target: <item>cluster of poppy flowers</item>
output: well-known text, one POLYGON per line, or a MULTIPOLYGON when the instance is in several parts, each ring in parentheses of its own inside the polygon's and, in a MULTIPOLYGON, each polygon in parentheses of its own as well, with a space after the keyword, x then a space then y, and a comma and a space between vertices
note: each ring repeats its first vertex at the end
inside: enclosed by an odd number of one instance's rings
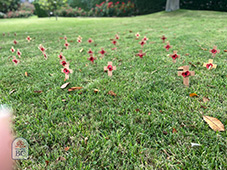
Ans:
MULTIPOLYGON (((69 63, 67 62, 66 61, 65 57, 64 57, 61 52, 59 56, 60 62, 60 64, 64 67, 62 70, 62 72, 66 75, 65 79, 66 81, 69 77, 69 74, 73 72, 71 71, 73 70, 69 69, 69 63)), ((94 53, 91 48, 90 48, 87 53, 91 56, 87 59, 93 64, 94 62, 97 58, 94 57, 94 53)), ((46 50, 41 43, 38 48, 42 53, 44 55, 45 59, 47 59, 46 50)), ((211 52, 214 58, 216 54, 221 52, 217 48, 217 46, 214 46, 214 48, 210 50, 210 54, 211 52)), ((139 43, 141 46, 142 49, 145 43, 149 40, 148 39, 145 35, 139 43)), ((175 50, 174 53, 171 55, 170 56, 173 60, 174 63, 177 58, 180 58, 180 54, 179 56, 175 50)), ((112 39, 112 43, 113 45, 117 45, 117 40, 121 39, 120 38, 118 34, 116 34, 114 39, 112 39)), ((137 56, 138 56, 141 58, 147 54, 142 52, 144 51, 141 49, 136 55, 137 56)), ((167 52, 172 47, 169 42, 170 41, 167 41, 167 45, 164 46, 167 52)), ((101 51, 98 52, 100 53, 102 58, 103 58, 106 53, 107 52, 103 49, 105 48, 101 48, 101 51)), ((15 65, 16 65, 20 62, 14 55, 12 60, 15 65)), ((68 50, 69 44, 67 41, 67 37, 66 36, 64 37, 65 43, 64 45, 68 50)), ((213 66, 212 62, 205 65, 207 69, 211 69, 213 66)), ((183 77, 186 77, 190 75, 190 72, 188 71, 184 72, 182 74, 183 77)), ((16 54, 17 54, 20 59, 22 54, 19 49, 18 48, 16 54)), ((78 36, 77 41, 78 43, 82 43, 82 37, 80 36, 78 36)), ((161 38, 164 44, 167 38, 163 35, 161 38)), ((137 40, 139 39, 140 35, 141 34, 137 33, 135 35, 137 40)), ((92 43, 93 41, 94 40, 90 38, 86 41, 89 43, 92 43)), ((109 71, 111 71, 113 66, 109 65, 107 67, 109 71)), ((26 39, 29 43, 31 40, 30 35, 29 37, 28 35, 26 39)), ((13 54, 15 51, 14 47, 13 46, 10 50, 13 54)), ((13 42, 15 45, 18 44, 18 43, 15 39, 13 42)), ((5 33, 3 33, 3 36, 5 36, 5 33)), ((112 48, 112 50, 117 48, 115 47, 116 48, 112 48)), ((13 34, 16 36, 16 33, 13 34)))

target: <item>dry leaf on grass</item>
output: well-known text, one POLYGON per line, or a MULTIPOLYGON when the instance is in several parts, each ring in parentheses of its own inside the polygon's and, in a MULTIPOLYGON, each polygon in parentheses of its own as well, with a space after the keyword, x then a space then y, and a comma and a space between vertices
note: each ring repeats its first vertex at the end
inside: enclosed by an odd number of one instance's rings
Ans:
POLYGON ((28 77, 28 73, 26 72, 25 71, 25 76, 28 77))
POLYGON ((42 93, 44 91, 40 90, 38 91, 34 91, 34 93, 42 93))
POLYGON ((135 111, 138 112, 141 110, 137 108, 135 111))
POLYGON ((69 92, 82 89, 84 87, 73 87, 71 88, 68 89, 69 92))
POLYGON ((61 156, 58 158, 57 158, 56 162, 63 161, 67 160, 63 157, 61 156))
POLYGON ((13 90, 8 93, 11 94, 15 92, 16 90, 14 88, 13 90))
POLYGON ((195 93, 192 93, 188 95, 191 97, 196 97, 194 96, 198 97, 199 96, 195 93))
POLYGON ((185 56, 189 56, 191 54, 187 53, 186 52, 185 56))
POLYGON ((201 104, 201 108, 207 109, 207 107, 202 105, 201 104))
POLYGON ((224 52, 227 52, 227 50, 224 50, 224 52))
POLYGON ((71 148, 69 147, 65 147, 64 150, 67 151, 71 148))
POLYGON ((110 91, 107 93, 113 96, 118 96, 112 91, 110 91))
POLYGON ((208 123, 209 126, 215 131, 224 131, 224 126, 221 121, 216 118, 208 116, 203 116, 204 121, 207 123, 208 123))
POLYGON ((65 83, 59 88, 63 89, 67 87, 70 83, 68 82, 66 83, 65 83))
POLYGON ((80 53, 83 52, 84 49, 82 48, 80 51, 80 53))
POLYGON ((49 161, 46 160, 45 162, 47 167, 49 163, 49 161))
POLYGON ((174 128, 173 127, 172 133, 177 133, 177 130, 174 128))
POLYGON ((95 94, 96 93, 100 91, 98 89, 94 89, 95 94))
POLYGON ((203 97, 203 102, 208 102, 209 100, 209 98, 203 97))

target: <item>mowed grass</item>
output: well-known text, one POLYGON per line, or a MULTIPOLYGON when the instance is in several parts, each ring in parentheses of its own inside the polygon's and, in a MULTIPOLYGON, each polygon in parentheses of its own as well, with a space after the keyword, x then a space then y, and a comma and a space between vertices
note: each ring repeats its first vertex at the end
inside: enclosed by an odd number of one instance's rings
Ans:
POLYGON ((216 12, 180 10, 176 12, 168 13, 162 12, 144 16, 125 18, 61 18, 57 21, 53 18, 39 19, 35 18, 25 19, 8 19, 0 20, 0 103, 9 105, 14 109, 13 120, 16 136, 25 138, 29 144, 29 159, 17 161, 18 169, 173 169, 226 169, 227 132, 214 132, 203 120, 202 115, 217 117, 226 127, 227 121, 227 76, 226 62, 227 54, 223 51, 227 49, 227 25, 226 21, 227 13, 216 12), (58 56, 61 50, 66 58, 74 72, 68 81, 70 85, 65 89, 59 88, 65 82, 58 56), (183 78, 177 76, 177 68, 184 65, 189 65, 189 61, 197 67, 190 66, 190 70, 195 72, 195 76, 190 78, 190 87, 186 88, 183 84, 183 78), (208 70, 202 64, 213 58, 209 52, 215 44, 221 51, 214 59, 214 63, 218 65, 216 69, 208 70), (134 40, 137 32, 149 38, 148 43, 143 47, 146 54, 142 59, 134 55, 140 51, 139 40, 134 40), (12 54, 9 49, 13 46, 22 52, 21 62, 16 67, 12 62, 12 54), (109 60, 118 67, 113 73, 113 77, 109 77, 103 70, 109 60), (167 53, 160 38, 164 34, 173 46, 167 53), (175 65, 167 54, 172 54, 173 50, 177 50, 181 57, 175 65), (97 59, 93 65, 87 60, 89 47, 93 50, 97 59), (116 51, 110 49, 114 47, 110 40, 118 33, 120 37, 116 51), (39 43, 43 45, 49 58, 45 60, 38 48, 39 43), (64 40, 59 38, 66 35, 70 44, 68 51, 64 47, 64 40), (108 52, 102 60, 98 53, 102 47, 108 52), (68 92, 68 87, 84 87, 79 91, 68 92), (76 41, 79 34, 84 39, 80 45, 76 41), (33 39, 29 44, 25 39, 28 35, 33 39), (191 143, 200 143, 200 147, 191 147, 191 143), (189 93, 197 93, 198 97, 189 97, 189 93), (108 95, 109 90, 115 92, 117 96, 108 95), (203 103, 203 97, 210 98, 209 102, 203 103), (95 42, 90 44, 86 41, 91 37, 95 42), (12 44, 14 39, 18 41, 17 45, 12 44), (70 147, 68 151, 64 151, 64 147, 70 147), (6 37, 2 36, 2 32, 6 32, 6 37), (99 93, 94 93, 94 89, 98 89, 99 93), (40 89, 43 93, 34 93, 40 89), (56 160, 63 156, 65 160, 56 160), (200 48, 207 48, 207 52, 200 48), (25 76, 26 71, 30 76, 25 76), (9 93, 15 89, 15 93, 9 93), (173 133, 174 127, 177 132, 173 133), (16 38, 13 33, 17 33, 16 38), (83 48, 83 52, 79 52, 83 48))

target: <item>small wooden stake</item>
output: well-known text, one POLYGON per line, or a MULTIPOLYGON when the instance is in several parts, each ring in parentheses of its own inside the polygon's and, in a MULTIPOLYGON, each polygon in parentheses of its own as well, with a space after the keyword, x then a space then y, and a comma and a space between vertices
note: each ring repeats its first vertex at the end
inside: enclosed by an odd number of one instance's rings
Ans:
POLYGON ((188 87, 189 87, 189 76, 195 76, 195 72, 193 71, 189 71, 189 66, 183 66, 177 69, 183 69, 183 71, 178 71, 178 76, 183 76, 183 84, 188 87))
POLYGON ((204 67, 206 67, 208 69, 214 69, 218 66, 215 64, 213 64, 213 59, 209 59, 208 63, 204 63, 203 66, 204 67))
POLYGON ((108 62, 108 66, 104 66, 104 71, 108 71, 108 76, 112 76, 112 71, 115 70, 116 70, 116 66, 112 66, 112 62, 108 62))

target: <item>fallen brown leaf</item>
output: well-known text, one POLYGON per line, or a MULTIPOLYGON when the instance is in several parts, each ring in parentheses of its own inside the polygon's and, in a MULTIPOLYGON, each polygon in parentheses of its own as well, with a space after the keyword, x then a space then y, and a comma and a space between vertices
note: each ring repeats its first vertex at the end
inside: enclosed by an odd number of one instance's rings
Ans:
POLYGON ((207 85, 208 87, 212 87, 215 88, 216 86, 211 85, 207 85))
POLYGON ((141 110, 139 109, 134 110, 137 112, 138 112, 141 110))
POLYGON ((98 89, 94 89, 95 94, 96 93, 100 91, 98 89))
POLYGON ((205 97, 203 97, 203 102, 208 102, 209 100, 209 98, 205 97))
POLYGON ((190 97, 194 97, 194 96, 198 97, 199 96, 195 93, 193 93, 189 94, 190 97))
POLYGON ((224 52, 227 52, 227 50, 224 50, 224 52))
POLYGON ((34 93, 42 93, 44 91, 40 90, 38 91, 34 91, 34 93))
POLYGON ((118 96, 112 91, 110 91, 107 93, 113 96, 118 96))
POLYGON ((25 76, 28 77, 28 73, 26 72, 25 71, 25 76))
POLYGON ((8 93, 11 94, 15 92, 16 90, 14 88, 13 90, 8 93))
POLYGON ((189 56, 191 54, 187 53, 186 52, 185 56, 189 56))
POLYGON ((207 107, 202 105, 201 104, 201 108, 207 109, 207 107))
POLYGON ((73 87, 71 88, 68 89, 69 92, 82 89, 84 87, 73 87))
POLYGON ((183 60, 182 64, 184 64, 185 60, 183 60))
POLYGON ((165 131, 163 131, 163 134, 165 135, 169 134, 165 131))
POLYGON ((71 148, 69 147, 65 147, 64 150, 67 151, 71 148))
POLYGON ((59 37, 59 39, 63 39, 63 37, 59 37))
POLYGON ((45 162, 47 167, 49 163, 49 161, 46 160, 45 162))
POLYGON ((204 121, 207 123, 208 123, 209 126, 215 131, 224 131, 224 129, 225 131, 224 126, 221 121, 216 118, 208 116, 203 116, 204 121))
POLYGON ((177 133, 177 130, 174 128, 173 127, 172 133, 177 133))
POLYGON ((70 83, 68 82, 66 83, 65 83, 59 88, 63 89, 67 87, 70 83))
POLYGON ((64 157, 60 156, 61 157, 57 158, 56 162, 61 161, 65 161, 66 159, 64 157))
POLYGON ((190 62, 189 63, 190 65, 196 68, 197 66, 194 64, 190 62))

